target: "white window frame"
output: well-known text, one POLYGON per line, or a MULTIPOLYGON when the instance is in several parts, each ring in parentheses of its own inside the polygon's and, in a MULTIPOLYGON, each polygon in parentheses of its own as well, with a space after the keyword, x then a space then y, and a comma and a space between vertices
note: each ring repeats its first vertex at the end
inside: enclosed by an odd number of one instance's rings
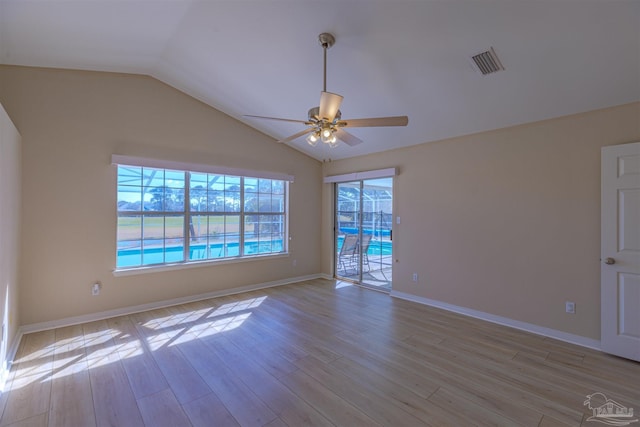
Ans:
MULTIPOLYGON (((167 262, 126 267, 117 267, 117 259, 118 249, 116 243, 116 266, 113 272, 116 276, 178 269, 205 266, 215 264, 242 262, 258 259, 284 257, 289 256, 289 199, 290 185, 294 180, 294 176, 281 173, 270 172, 205 165, 119 155, 113 154, 111 163, 116 166, 144 167, 175 171, 185 173, 185 186, 184 209, 179 212, 148 212, 161 216, 165 214, 175 214, 184 216, 184 225, 183 260, 176 262, 167 262), (190 239, 189 220, 191 216, 208 215, 209 211, 199 212, 192 212, 189 194, 189 185, 190 177, 189 173, 206 173, 210 174, 240 177, 240 212, 215 212, 221 215, 238 215, 239 224, 238 255, 218 258, 212 258, 189 260, 189 251, 190 239), (272 215, 275 214, 284 216, 282 247, 282 251, 269 253, 244 255, 244 230, 246 217, 254 215, 272 215), (283 181, 284 185, 284 212, 244 212, 244 184, 245 178, 253 178, 283 181)), ((121 213, 116 205, 116 217, 119 218, 121 213)), ((138 214, 138 211, 131 211, 132 215, 138 214)))

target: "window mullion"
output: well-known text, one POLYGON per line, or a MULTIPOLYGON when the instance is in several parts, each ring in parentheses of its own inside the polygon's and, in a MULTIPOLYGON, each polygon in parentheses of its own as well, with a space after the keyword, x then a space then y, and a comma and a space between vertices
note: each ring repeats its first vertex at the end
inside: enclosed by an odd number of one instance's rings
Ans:
POLYGON ((245 214, 245 198, 244 191, 245 193, 244 177, 240 177, 240 207, 239 230, 239 240, 238 238, 239 244, 239 257, 244 257, 244 248, 245 214))
POLYGON ((188 263, 188 255, 190 252, 190 240, 191 236, 189 235, 190 231, 191 218, 190 201, 190 181, 191 175, 189 171, 185 171, 185 175, 184 202, 183 206, 184 208, 183 241, 183 261, 188 263))
POLYGON ((145 259, 145 219, 143 205, 144 207, 144 188, 141 184, 140 190, 141 196, 140 212, 141 228, 141 238, 140 242, 141 258, 141 265, 144 265, 145 259))
POLYGON ((284 194, 283 219, 284 217, 283 226, 284 230, 283 231, 283 242, 282 249, 284 252, 288 252, 290 243, 289 226, 288 216, 289 214, 289 183, 284 183, 284 194))
MULTIPOLYGON (((166 252, 167 246, 167 215, 165 212, 162 216, 163 227, 162 242, 162 262, 163 264, 167 263, 167 256, 166 252)), ((163 194, 163 209, 166 213, 167 207, 167 186, 165 173, 167 172, 163 170, 163 177, 162 186, 163 194)), ((147 184, 151 182, 156 173, 155 170, 147 182, 147 184)))

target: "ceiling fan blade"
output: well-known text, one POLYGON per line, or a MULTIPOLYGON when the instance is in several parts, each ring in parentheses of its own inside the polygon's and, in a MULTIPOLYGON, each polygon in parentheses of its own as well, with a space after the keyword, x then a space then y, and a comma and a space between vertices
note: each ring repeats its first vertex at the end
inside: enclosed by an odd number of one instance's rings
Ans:
POLYGON ((321 96, 319 108, 319 113, 320 119, 325 119, 329 121, 333 121, 340 107, 343 97, 340 95, 328 92, 321 92, 321 96))
POLYGON ((262 116, 248 115, 243 115, 243 117, 256 118, 261 119, 272 120, 289 122, 306 124, 310 124, 310 122, 301 120, 278 118, 262 116))
POLYGON ((315 128, 308 128, 288 137, 277 141, 279 143, 284 143, 292 141, 306 134, 310 133, 315 130, 313 129, 315 128))
POLYGON ((407 126, 408 122, 408 116, 395 116, 393 117, 367 118, 358 119, 342 120, 338 122, 338 127, 374 127, 397 126, 407 126))
POLYGON ((337 129, 335 132, 336 139, 337 138, 341 140, 345 143, 350 146, 354 146, 359 144, 363 142, 362 140, 351 134, 341 129, 337 129))

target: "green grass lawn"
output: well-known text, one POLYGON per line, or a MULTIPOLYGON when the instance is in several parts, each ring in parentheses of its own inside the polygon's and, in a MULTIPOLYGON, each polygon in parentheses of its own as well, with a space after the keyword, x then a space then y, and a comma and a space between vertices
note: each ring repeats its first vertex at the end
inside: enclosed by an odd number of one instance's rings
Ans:
MULTIPOLYGON (((180 238, 184 237, 184 216, 168 216, 166 217, 148 217, 144 218, 145 238, 180 238)), ((118 241, 142 239, 142 218, 133 216, 118 217, 118 241)), ((215 233, 219 234, 239 232, 239 216, 227 216, 226 228, 225 225, 225 216, 222 215, 218 216, 208 216, 209 234, 215 233)), ((207 216, 192 216, 192 223, 195 236, 202 236, 207 234, 207 216)), ((253 225, 249 225, 248 231, 253 230, 253 225)))

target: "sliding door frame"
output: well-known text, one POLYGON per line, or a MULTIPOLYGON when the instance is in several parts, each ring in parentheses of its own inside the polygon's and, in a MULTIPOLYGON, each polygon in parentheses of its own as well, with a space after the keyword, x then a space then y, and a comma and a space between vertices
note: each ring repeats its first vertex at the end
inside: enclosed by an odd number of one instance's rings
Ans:
MULTIPOLYGON (((333 183, 333 237, 333 272, 334 278, 350 282, 370 289, 382 291, 383 289, 378 288, 374 285, 363 282, 363 262, 364 254, 362 250, 358 250, 357 262, 358 264, 357 269, 358 271, 357 278, 340 276, 338 272, 340 260, 339 258, 338 239, 340 233, 338 221, 339 205, 339 194, 338 187, 340 184, 353 183, 358 183, 359 192, 358 201, 358 208, 356 213, 358 242, 362 242, 364 219, 364 182, 369 179, 384 178, 392 178, 392 195, 395 193, 394 188, 395 186, 396 168, 387 169, 349 174, 325 177, 324 183, 333 183)), ((393 229, 393 206, 392 208, 391 234, 393 229)), ((392 200, 392 206, 396 204, 392 200)), ((390 290, 384 289, 386 293, 390 290)), ((393 257, 391 261, 393 266, 393 257)))

